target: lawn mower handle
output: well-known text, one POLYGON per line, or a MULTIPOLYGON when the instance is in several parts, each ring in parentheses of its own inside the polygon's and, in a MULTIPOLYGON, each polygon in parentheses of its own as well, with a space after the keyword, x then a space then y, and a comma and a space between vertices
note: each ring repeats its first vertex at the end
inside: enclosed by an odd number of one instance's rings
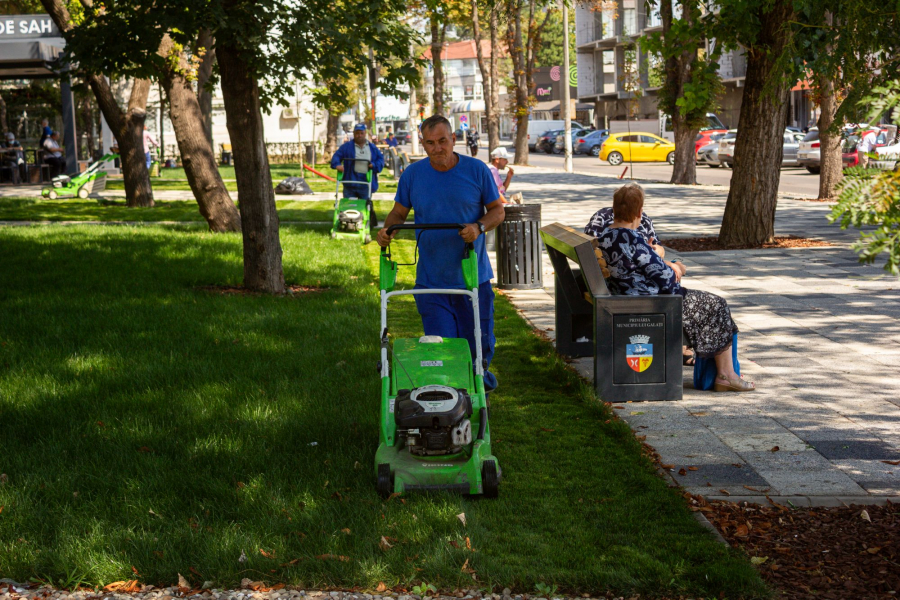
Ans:
POLYGON ((426 230, 449 229, 455 229, 460 230, 464 229, 467 225, 456 223, 435 223, 431 224, 397 224, 390 226, 387 230, 388 236, 396 230, 406 229, 407 230, 426 230))

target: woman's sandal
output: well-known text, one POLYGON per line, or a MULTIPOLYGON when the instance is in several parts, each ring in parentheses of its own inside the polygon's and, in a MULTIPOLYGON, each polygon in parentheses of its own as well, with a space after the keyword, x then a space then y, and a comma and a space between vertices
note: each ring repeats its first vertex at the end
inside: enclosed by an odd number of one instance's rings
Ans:
POLYGON ((695 364, 695 359, 694 355, 690 354, 692 355, 683 355, 683 366, 694 366, 695 364))
POLYGON ((736 379, 728 379, 717 376, 714 385, 714 390, 717 392, 747 392, 756 390, 755 385, 751 382, 746 381, 740 377, 736 379))

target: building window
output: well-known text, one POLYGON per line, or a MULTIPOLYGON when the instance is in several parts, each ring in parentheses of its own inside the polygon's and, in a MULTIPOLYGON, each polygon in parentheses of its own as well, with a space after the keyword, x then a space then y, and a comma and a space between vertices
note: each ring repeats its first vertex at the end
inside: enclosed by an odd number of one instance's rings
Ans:
POLYGON ((483 85, 484 84, 478 83, 475 84, 474 93, 474 98, 477 100, 483 99, 484 96, 483 85))
POLYGON ((466 85, 465 88, 464 96, 463 100, 473 100, 475 97, 474 90, 474 86, 472 85, 466 85))

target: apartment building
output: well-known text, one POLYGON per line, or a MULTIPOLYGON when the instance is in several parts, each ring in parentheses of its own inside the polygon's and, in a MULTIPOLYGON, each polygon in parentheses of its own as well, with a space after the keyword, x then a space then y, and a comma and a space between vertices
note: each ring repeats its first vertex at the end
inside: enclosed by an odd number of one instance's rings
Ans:
MULTIPOLYGON (((620 0, 592 6, 575 5, 578 88, 579 103, 594 103, 595 126, 602 127, 610 120, 658 118, 657 93, 662 82, 658 58, 649 54, 642 48, 641 39, 644 35, 662 30, 662 25, 657 6, 648 7, 643 0, 620 0)), ((739 49, 723 53, 719 60, 719 71, 725 89, 719 99, 718 116, 727 127, 737 127, 747 65, 744 51, 739 49)), ((815 115, 809 97, 809 86, 802 82, 792 90, 788 125, 804 128, 815 115)), ((676 19, 680 7, 676 6, 676 19)))

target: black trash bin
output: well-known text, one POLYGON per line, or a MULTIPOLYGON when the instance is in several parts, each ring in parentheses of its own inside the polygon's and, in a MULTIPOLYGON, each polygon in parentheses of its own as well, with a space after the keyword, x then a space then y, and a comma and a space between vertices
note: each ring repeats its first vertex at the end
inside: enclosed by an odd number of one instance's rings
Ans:
POLYGON ((541 206, 537 204, 529 205, 513 205, 509 204, 504 206, 506 216, 504 221, 496 230, 496 254, 498 289, 533 289, 542 288, 542 244, 540 233, 541 206))

